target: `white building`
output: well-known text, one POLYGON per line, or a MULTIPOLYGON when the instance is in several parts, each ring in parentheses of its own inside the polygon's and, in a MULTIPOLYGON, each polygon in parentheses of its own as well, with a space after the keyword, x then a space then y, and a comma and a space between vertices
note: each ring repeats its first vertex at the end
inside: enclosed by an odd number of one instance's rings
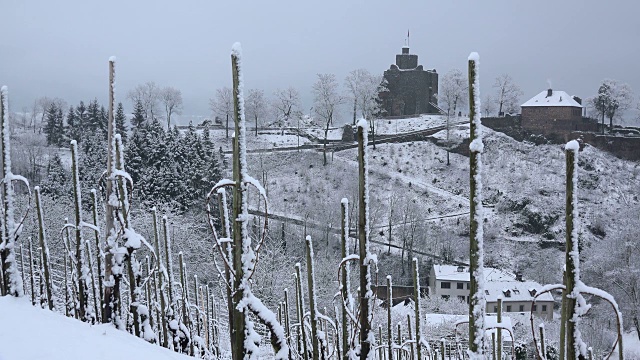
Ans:
MULTIPOLYGON (((502 312, 530 312, 532 299, 542 286, 534 281, 523 281, 514 274, 498 269, 486 267, 484 271, 485 283, 485 293, 487 305, 486 313, 496 313, 498 298, 502 296, 503 302, 502 312)), ((451 265, 434 265, 431 270, 429 281, 429 296, 437 296, 447 299, 456 299, 469 303, 470 272, 468 267, 451 265)), ((536 315, 552 319, 554 301, 551 293, 545 293, 537 298, 533 310, 536 315)))

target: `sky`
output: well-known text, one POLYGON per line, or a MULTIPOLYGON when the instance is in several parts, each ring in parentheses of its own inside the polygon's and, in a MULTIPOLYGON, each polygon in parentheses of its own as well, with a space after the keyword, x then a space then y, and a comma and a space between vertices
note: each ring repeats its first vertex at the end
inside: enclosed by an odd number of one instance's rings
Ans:
MULTIPOLYGON (((9 86, 12 111, 21 111, 40 96, 59 97, 73 105, 96 98, 104 105, 108 101, 108 57, 117 56, 117 101, 123 101, 126 110, 131 112, 132 106, 125 94, 138 84, 153 80, 160 86, 172 86, 182 91, 185 115, 210 115, 209 100, 218 88, 231 85, 230 51, 234 41, 242 42, 245 88, 261 88, 270 96, 276 89, 293 86, 301 92, 304 113, 312 106, 311 88, 319 73, 334 73, 341 81, 353 69, 364 68, 379 75, 394 62, 410 30, 410 48, 425 68, 434 69, 442 76, 454 67, 466 71, 468 53, 476 50, 480 55, 480 80, 482 96, 495 91, 492 86, 496 77, 505 73, 511 76, 524 92, 521 103, 550 86, 583 98, 595 95, 602 79, 611 78, 627 83, 640 95, 640 74, 638 70, 640 23, 637 19, 640 3, 633 1, 550 1, 474 0, 408 1, 352 0, 294 1, 239 1, 59 0, 0 0, 0 83, 9 86)), ((629 110, 627 117, 636 117, 635 112, 629 110)), ((349 121, 346 108, 343 121, 349 121)), ((639 101, 636 95, 632 107, 639 101)))

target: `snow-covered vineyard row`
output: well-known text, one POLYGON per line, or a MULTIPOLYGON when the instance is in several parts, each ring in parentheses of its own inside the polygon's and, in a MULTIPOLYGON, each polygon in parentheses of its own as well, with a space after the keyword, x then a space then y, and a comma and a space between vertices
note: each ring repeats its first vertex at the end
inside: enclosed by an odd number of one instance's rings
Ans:
MULTIPOLYGON (((147 240, 133 227, 131 194, 135 186, 124 166, 124 147, 112 121, 115 101, 115 58, 110 59, 109 129, 104 220, 99 218, 98 193, 92 192, 92 219, 83 219, 76 141, 71 142, 74 208, 75 218, 65 223, 60 233, 65 248, 63 257, 50 256, 48 242, 55 229, 46 229, 39 187, 34 188, 34 201, 39 230, 39 249, 17 247, 24 221, 14 207, 14 184, 27 180, 11 172, 7 88, 2 87, 2 196, 4 205, 1 251, 2 271, 0 287, 3 296, 28 297, 33 304, 88 323, 108 323, 147 342, 199 358, 208 359, 230 358, 234 360, 263 358, 290 359, 487 359, 519 356, 512 328, 499 309, 497 317, 487 316, 484 277, 484 214, 482 200, 482 156, 484 148, 480 122, 479 57, 476 52, 469 55, 470 142, 470 301, 467 315, 455 322, 456 336, 438 341, 427 334, 421 303, 419 260, 414 257, 412 265, 414 307, 405 326, 394 326, 393 302, 386 303, 386 321, 380 321, 380 303, 374 295, 374 286, 378 284, 377 257, 370 248, 370 215, 368 144, 368 124, 364 118, 357 123, 358 159, 358 204, 350 204, 346 198, 341 201, 341 251, 342 259, 335 274, 338 279, 333 309, 319 308, 313 239, 305 235, 306 274, 299 263, 292 270, 296 288, 284 291, 277 310, 271 310, 253 293, 253 278, 266 237, 267 220, 257 233, 250 230, 248 189, 257 190, 268 220, 269 203, 265 189, 248 172, 241 49, 237 42, 231 49, 236 138, 233 147, 232 178, 219 181, 209 192, 207 198, 207 216, 214 256, 214 269, 219 275, 217 283, 199 284, 197 276, 190 277, 185 264, 189 261, 181 252, 175 265, 167 219, 153 210, 153 237, 147 240), (357 243, 351 244, 349 238, 349 206, 357 208, 357 243), (351 278, 357 280, 358 288, 351 288, 351 278)), ((623 358, 622 316, 614 299, 604 291, 588 286, 581 281, 577 227, 577 159, 580 144, 572 140, 565 147, 567 169, 566 270, 563 284, 551 284, 538 289, 534 299, 549 292, 562 292, 560 337, 552 340, 544 336, 544 326, 534 326, 533 313, 531 320, 535 356, 544 359, 551 358, 544 341, 557 341, 562 359, 592 358, 592 350, 583 342, 579 327, 580 319, 590 308, 583 295, 597 296, 613 308, 612 321, 617 323, 618 335, 608 354, 623 358)), ((393 277, 386 276, 387 299, 393 299, 393 277)))

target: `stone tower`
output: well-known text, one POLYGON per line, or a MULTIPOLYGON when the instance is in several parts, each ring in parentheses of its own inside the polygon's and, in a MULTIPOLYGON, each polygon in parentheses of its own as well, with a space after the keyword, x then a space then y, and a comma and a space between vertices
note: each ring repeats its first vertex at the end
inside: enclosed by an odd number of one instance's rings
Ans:
POLYGON ((387 83, 388 92, 381 92, 380 97, 387 116, 397 116, 412 115, 430 113, 439 113, 435 106, 437 106, 437 100, 436 95, 438 91, 438 75, 435 69, 431 70, 424 70, 423 66, 418 64, 418 55, 410 54, 409 47, 405 45, 402 49, 402 53, 396 55, 396 63, 391 65, 389 69, 384 72, 384 78, 387 83))

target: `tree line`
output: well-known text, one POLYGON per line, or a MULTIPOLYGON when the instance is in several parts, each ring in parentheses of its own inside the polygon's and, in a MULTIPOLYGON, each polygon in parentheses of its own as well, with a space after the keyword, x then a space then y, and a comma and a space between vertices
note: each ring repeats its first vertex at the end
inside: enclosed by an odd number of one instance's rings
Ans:
MULTIPOLYGON (((166 131, 158 119, 145 110, 141 100, 136 100, 133 113, 128 126, 122 103, 118 104, 114 117, 116 130, 121 136, 123 144, 128 150, 125 155, 126 169, 131 175, 133 181, 137 184, 135 197, 139 199, 150 199, 172 206, 179 211, 185 211, 193 206, 197 206, 204 195, 202 190, 218 181, 221 176, 221 154, 216 150, 207 127, 200 134, 192 124, 185 132, 180 132, 176 126, 166 131)), ((87 106, 82 101, 75 107, 71 106, 65 115, 62 108, 53 101, 47 109, 45 131, 48 146, 66 147, 70 140, 76 140, 79 148, 79 177, 85 188, 98 187, 104 183, 103 166, 107 158, 107 149, 108 114, 104 107, 94 100, 87 106)), ((71 177, 68 168, 64 165, 60 155, 56 154, 48 160, 47 175, 42 184, 42 192, 57 196, 70 196, 69 183, 71 177)))

